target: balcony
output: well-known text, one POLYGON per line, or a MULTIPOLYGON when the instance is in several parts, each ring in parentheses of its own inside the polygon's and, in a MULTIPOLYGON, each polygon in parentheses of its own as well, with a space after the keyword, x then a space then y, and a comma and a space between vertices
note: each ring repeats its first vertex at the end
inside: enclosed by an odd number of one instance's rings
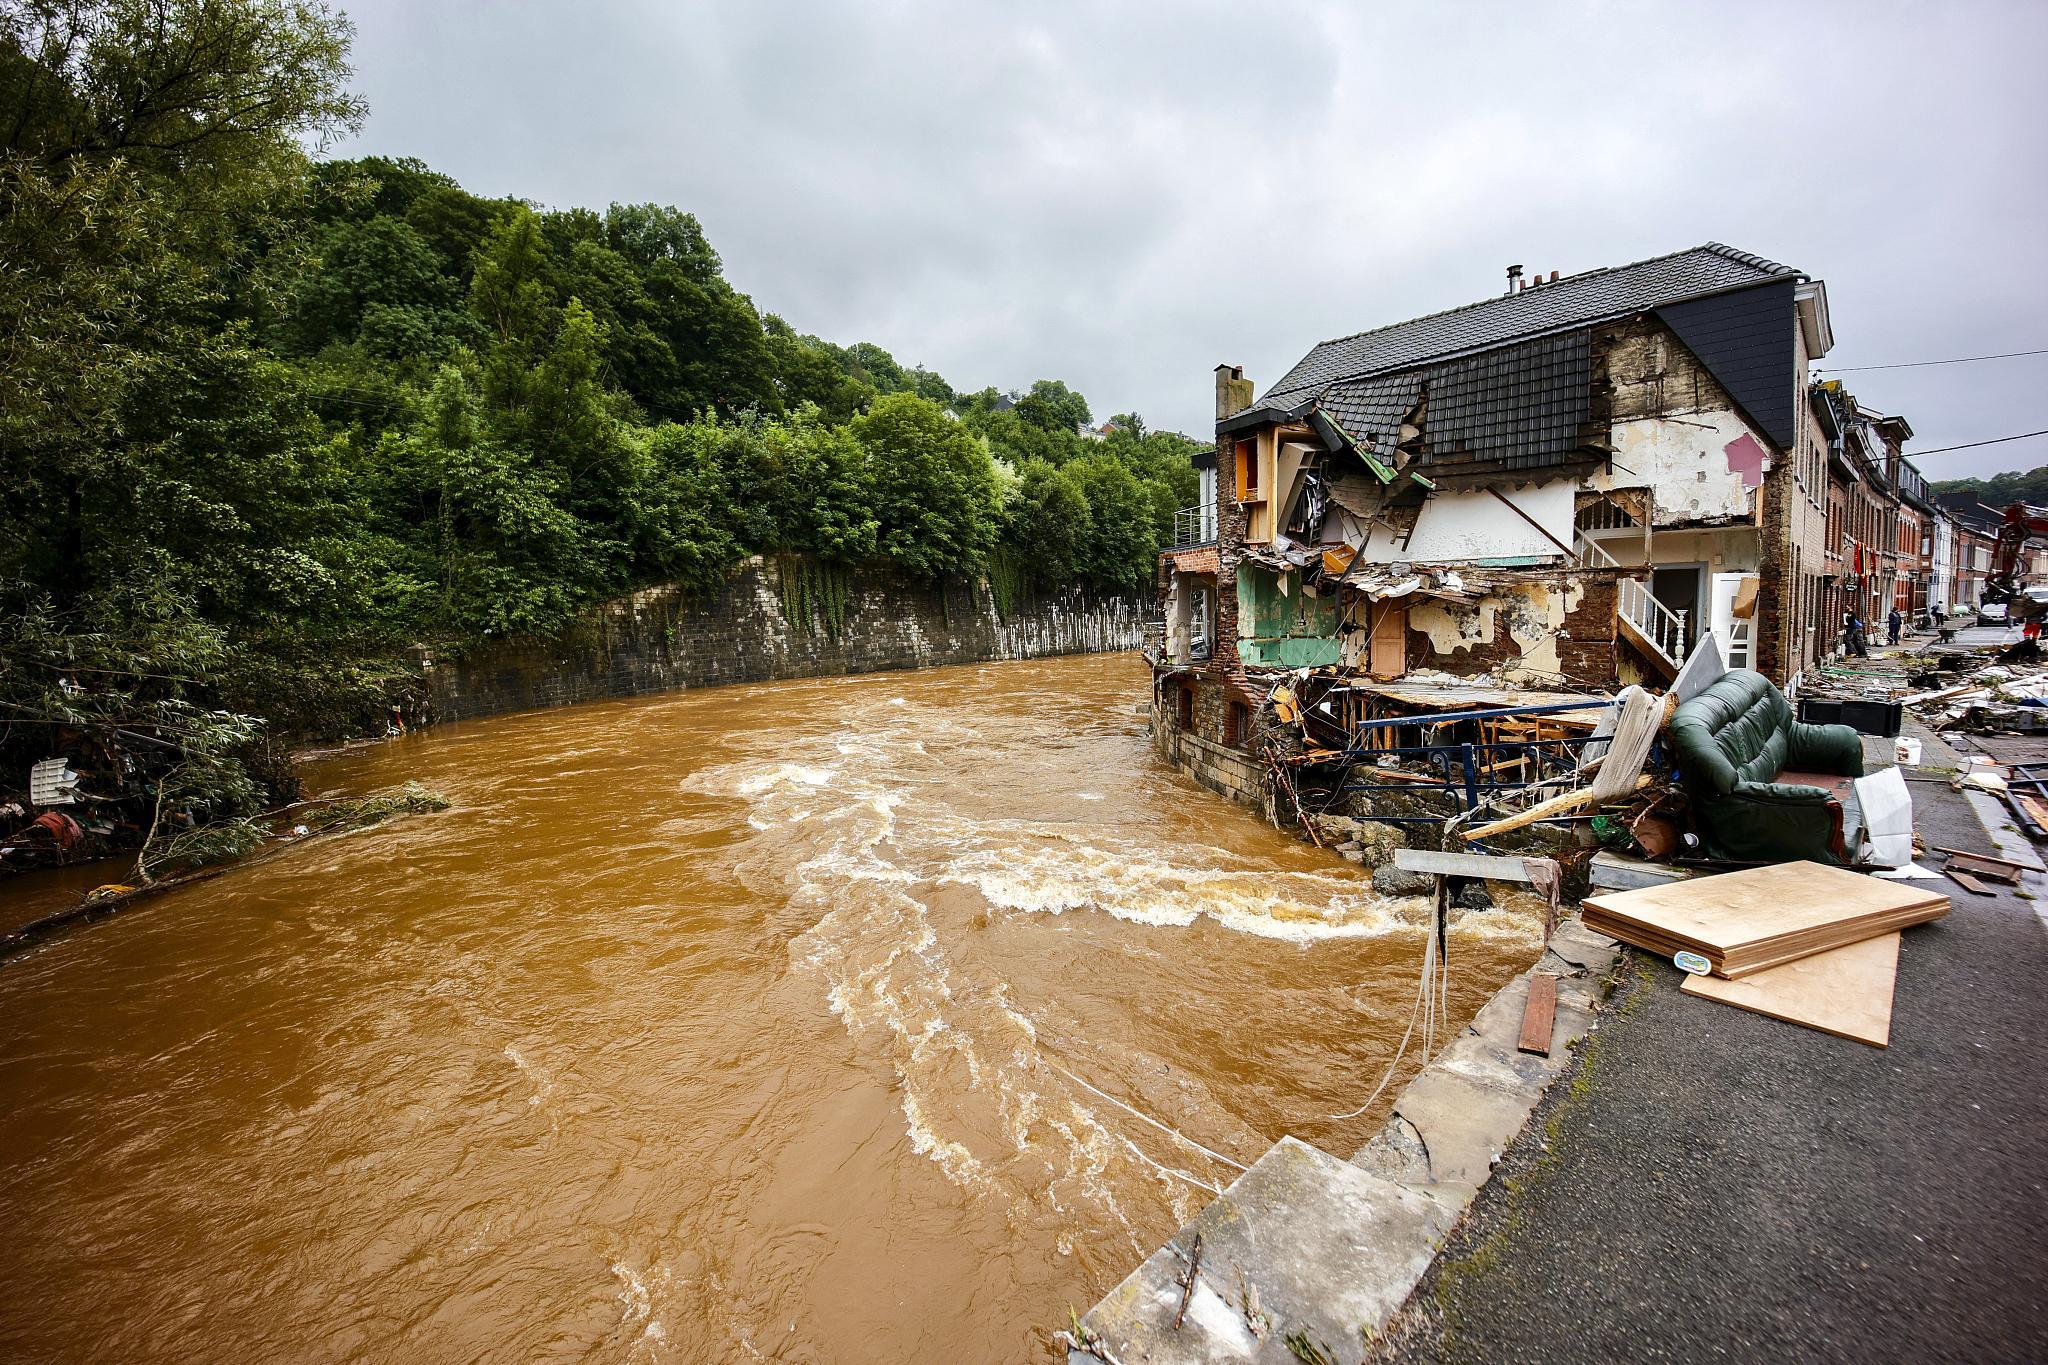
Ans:
POLYGON ((1213 501, 1179 509, 1174 516, 1172 549, 1192 548, 1215 543, 1217 539, 1217 508, 1213 501))

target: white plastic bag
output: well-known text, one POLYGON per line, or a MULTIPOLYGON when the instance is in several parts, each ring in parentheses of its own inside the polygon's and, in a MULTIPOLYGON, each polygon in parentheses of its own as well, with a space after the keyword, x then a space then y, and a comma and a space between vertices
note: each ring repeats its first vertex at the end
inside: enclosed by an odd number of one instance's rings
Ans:
POLYGON ((1855 860, 1863 865, 1899 869, 1912 863, 1913 822, 1911 797, 1902 771, 1896 767, 1888 767, 1856 780, 1854 785, 1862 819, 1865 844, 1855 860))

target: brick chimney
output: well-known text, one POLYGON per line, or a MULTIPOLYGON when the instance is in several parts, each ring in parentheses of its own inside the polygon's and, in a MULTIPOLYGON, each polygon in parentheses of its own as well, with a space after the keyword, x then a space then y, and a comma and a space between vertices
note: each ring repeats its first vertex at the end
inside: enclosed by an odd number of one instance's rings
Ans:
POLYGON ((1220 422, 1249 408, 1253 402, 1254 388, 1253 382, 1245 378, 1243 366, 1217 365, 1216 370, 1216 420, 1220 422))

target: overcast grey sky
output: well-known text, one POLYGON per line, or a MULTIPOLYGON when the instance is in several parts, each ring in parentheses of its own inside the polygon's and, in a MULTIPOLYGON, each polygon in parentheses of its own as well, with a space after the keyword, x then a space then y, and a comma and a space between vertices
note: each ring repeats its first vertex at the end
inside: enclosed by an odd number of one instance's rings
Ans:
MULTIPOLYGON (((343 152, 419 156, 480 194, 521 196, 552 207, 656 200, 698 214, 736 286, 801 329, 841 342, 869 339, 967 389, 1062 377, 1086 394, 1099 417, 1134 409, 1154 424, 1207 436, 1216 362, 1242 363, 1263 389, 1318 340, 1477 300, 1502 288, 1507 263, 1569 273, 1719 240, 1826 279, 1838 343, 1827 365, 1868 365, 2048 347, 2048 262, 2043 250, 2048 4, 1193 4, 723 3, 341 0, 358 27, 353 63, 371 117, 343 152)), ((2022 360, 1842 375, 1867 404, 1908 416, 1921 449, 2048 427, 2048 355, 2022 360)), ((2048 437, 1927 459, 1931 478, 2048 464, 2048 437)))

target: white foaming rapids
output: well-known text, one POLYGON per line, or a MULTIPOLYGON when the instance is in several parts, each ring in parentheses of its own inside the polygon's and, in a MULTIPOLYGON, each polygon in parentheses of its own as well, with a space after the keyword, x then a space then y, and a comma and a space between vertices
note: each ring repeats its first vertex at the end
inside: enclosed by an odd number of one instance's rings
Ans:
MULTIPOLYGON (((950 1183, 994 1200, 1013 1221, 1054 1216, 1072 1230, 1120 1225, 1142 1251, 1131 1217, 1117 1204, 1117 1189, 1153 1188, 1178 1217, 1188 1214, 1192 1185, 1141 1147, 1160 1147, 1170 1162, 1187 1159, 1149 1130, 1123 1133, 1121 1115, 1099 1114, 1080 1097, 1059 1099, 1051 1110, 1040 1085, 1065 1096, 1070 1085, 1043 1064, 1035 1026, 1009 1000, 1006 986, 950 953, 916 884, 953 879, 956 856, 985 858, 992 877, 1015 834, 999 822, 979 823, 958 817, 937 794, 948 761, 929 752, 976 740, 972 731, 906 703, 884 733, 843 731, 779 762, 743 762, 704 770, 685 782, 689 789, 746 802, 746 822, 779 853, 792 907, 816 911, 817 920, 789 945, 793 965, 822 978, 827 1003, 853 1036, 878 1040, 899 1080, 899 1100, 911 1149, 934 1163, 950 1183), (789 863, 792 847, 809 855, 789 863)), ((1090 849, 1104 869, 1123 854, 1090 849)))
POLYGON ((1421 930, 1418 922, 1402 914, 1409 904, 1375 895, 1356 878, 1315 873, 1186 866, 1160 860, 1148 850, 1077 842, 1061 831, 1039 847, 1020 850, 1014 846, 977 849, 954 858, 940 879, 973 886, 994 907, 1055 915, 1070 910, 1095 909, 1128 921, 1163 927, 1184 927, 1205 915, 1233 931, 1302 943, 1421 930))

